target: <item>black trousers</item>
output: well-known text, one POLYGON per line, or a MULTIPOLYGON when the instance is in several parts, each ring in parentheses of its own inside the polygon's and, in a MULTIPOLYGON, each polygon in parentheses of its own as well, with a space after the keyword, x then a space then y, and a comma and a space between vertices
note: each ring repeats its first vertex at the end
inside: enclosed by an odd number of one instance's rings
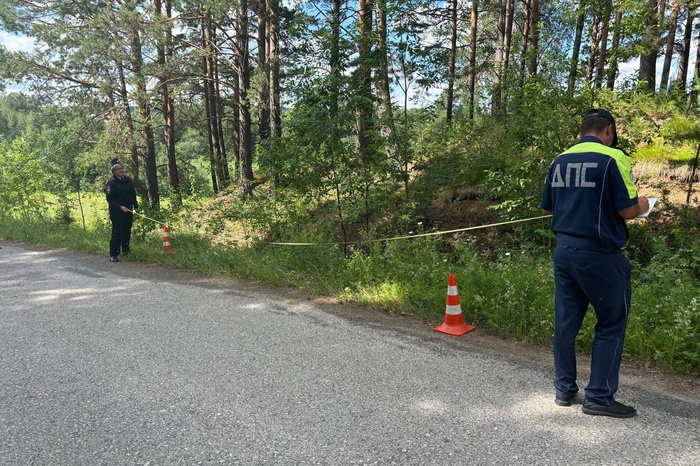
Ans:
POLYGON ((555 303, 554 355, 555 369, 555 388, 558 395, 569 396, 578 392, 576 363, 575 342, 589 305, 593 307, 597 320, 592 350, 590 378, 584 394, 599 404, 608 406, 613 404, 619 381, 619 373, 631 298, 631 264, 622 253, 611 254, 582 251, 575 248, 558 245, 554 253, 555 303))
POLYGON ((126 212, 110 210, 110 219, 112 224, 112 228, 109 247, 110 251, 110 257, 117 256, 122 252, 125 253, 130 253, 130 242, 131 230, 133 222, 133 214, 130 212, 126 212))

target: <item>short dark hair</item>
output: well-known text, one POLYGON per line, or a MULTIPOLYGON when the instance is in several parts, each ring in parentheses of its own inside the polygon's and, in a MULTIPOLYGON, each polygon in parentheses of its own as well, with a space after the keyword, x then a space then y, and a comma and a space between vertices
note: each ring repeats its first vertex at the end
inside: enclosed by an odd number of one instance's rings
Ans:
POLYGON ((608 119, 601 117, 591 117, 593 118, 584 119, 581 125, 580 131, 582 135, 594 133, 598 133, 603 131, 612 124, 608 119))
POLYGON ((612 124, 614 133, 612 144, 612 147, 616 147, 618 142, 615 119, 609 111, 601 108, 591 110, 585 114, 581 125, 580 132, 582 136, 584 135, 603 132, 608 126, 612 124))

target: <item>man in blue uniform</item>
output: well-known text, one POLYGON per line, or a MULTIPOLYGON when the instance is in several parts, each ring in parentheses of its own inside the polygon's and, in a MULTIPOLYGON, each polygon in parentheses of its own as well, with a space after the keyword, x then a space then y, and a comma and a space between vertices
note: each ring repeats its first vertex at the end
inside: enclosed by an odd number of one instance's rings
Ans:
POLYGON ((553 213, 552 228, 558 240, 553 257, 555 285, 555 317, 554 350, 556 405, 570 406, 579 389, 577 385, 575 342, 589 304, 594 308, 597 320, 592 351, 590 380, 586 388, 582 411, 587 414, 617 417, 633 417, 637 410, 616 401, 614 397, 618 387, 620 366, 631 296, 631 270, 629 260, 620 252, 628 239, 626 220, 636 218, 650 208, 647 198, 638 194, 632 178, 630 162, 625 153, 615 147, 617 143, 615 120, 608 110, 595 109, 585 114, 580 130, 578 143, 557 157, 549 168, 541 204, 546 213, 553 213))
POLYGON ((107 183, 105 187, 106 198, 109 205, 109 213, 112 226, 109 249, 110 249, 110 262, 119 262, 118 257, 120 253, 129 254, 130 250, 130 238, 133 221, 133 213, 138 206, 135 188, 133 182, 129 177, 124 175, 124 167, 117 158, 111 160, 111 168, 113 176, 107 183))

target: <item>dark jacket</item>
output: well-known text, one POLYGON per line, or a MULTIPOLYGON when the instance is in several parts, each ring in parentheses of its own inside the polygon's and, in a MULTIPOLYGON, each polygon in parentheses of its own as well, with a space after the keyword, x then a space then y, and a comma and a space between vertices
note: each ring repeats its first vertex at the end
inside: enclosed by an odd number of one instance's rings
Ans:
POLYGON ((131 210, 138 207, 138 203, 135 188, 131 178, 124 176, 120 178, 113 176, 107 183, 105 187, 106 199, 109 205, 110 212, 121 212, 121 205, 131 210))
POLYGON ((625 220, 619 216, 618 212, 638 203, 637 190, 633 181, 629 159, 621 150, 603 145, 600 140, 592 136, 585 136, 574 146, 556 158, 549 169, 545 185, 541 206, 544 210, 553 211, 552 229, 557 235, 558 243, 588 251, 613 253, 618 252, 628 241, 628 232, 625 220))

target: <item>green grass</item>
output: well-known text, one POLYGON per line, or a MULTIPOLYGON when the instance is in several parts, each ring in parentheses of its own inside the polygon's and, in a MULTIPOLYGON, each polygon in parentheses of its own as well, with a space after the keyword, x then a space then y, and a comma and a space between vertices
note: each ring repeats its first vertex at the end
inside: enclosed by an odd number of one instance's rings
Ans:
POLYGON ((690 163, 694 159, 697 149, 697 145, 693 143, 683 142, 672 144, 656 144, 645 146, 641 146, 637 148, 632 155, 633 161, 653 161, 661 163, 666 162, 681 162, 690 163))
MULTIPOLYGON (((550 256, 546 250, 525 251, 516 249, 499 251, 488 260, 474 250, 465 237, 455 237, 449 240, 433 237, 370 244, 368 250, 345 257, 337 246, 278 246, 258 243, 246 248, 227 248, 213 246, 210 241, 176 224, 171 229, 174 254, 162 254, 162 229, 156 223, 150 226, 144 221, 132 243, 132 259, 211 274, 229 275, 275 286, 291 286, 311 293, 359 303, 379 311, 415 316, 435 326, 444 319, 448 275, 452 273, 456 275, 463 313, 466 321, 487 333, 548 346, 553 335, 553 282, 550 256)), ((644 269, 635 266, 633 303, 627 331, 626 356, 680 373, 697 374, 700 366, 700 306, 698 278, 685 268, 668 270, 664 261, 650 264, 644 269)), ((88 230, 75 223, 70 225, 5 218, 0 224, 0 238, 41 244, 107 256, 108 224, 103 220, 91 220, 88 230)), ((594 319, 590 311, 579 338, 579 349, 588 353, 592 343, 594 319)))

